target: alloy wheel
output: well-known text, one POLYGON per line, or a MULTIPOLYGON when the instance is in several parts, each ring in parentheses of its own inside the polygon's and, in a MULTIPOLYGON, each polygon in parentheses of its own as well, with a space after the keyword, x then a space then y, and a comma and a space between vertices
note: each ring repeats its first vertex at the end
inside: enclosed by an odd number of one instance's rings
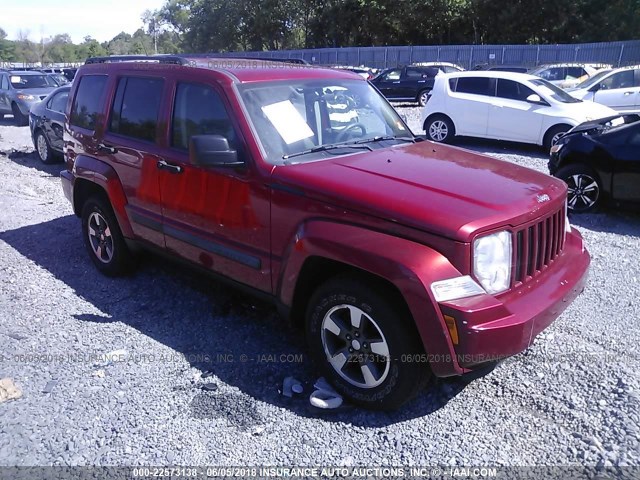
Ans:
POLYGON ((571 175, 567 178, 568 192, 568 204, 569 208, 575 211, 584 211, 593 207, 599 199, 599 187, 597 181, 589 175, 584 173, 571 175))
POLYGON ((359 308, 352 305, 342 304, 331 308, 324 316, 321 327, 321 336, 325 354, 329 363, 339 376, 351 384, 357 387, 370 389, 382 384, 387 377, 390 368, 389 347, 386 339, 381 329, 372 317, 359 308))
POLYGON ((114 253, 114 241, 108 224, 104 217, 99 212, 92 212, 88 220, 88 226, 87 230, 90 244, 96 258, 100 260, 103 263, 108 264, 113 259, 114 253))
POLYGON ((429 135, 431 139, 440 142, 444 141, 447 137, 449 133, 447 124, 441 120, 436 120, 430 124, 429 129, 429 135))
POLYGON ((36 141, 37 151, 41 161, 46 162, 48 161, 49 153, 49 148, 46 140, 43 134, 40 133, 37 137, 36 141))

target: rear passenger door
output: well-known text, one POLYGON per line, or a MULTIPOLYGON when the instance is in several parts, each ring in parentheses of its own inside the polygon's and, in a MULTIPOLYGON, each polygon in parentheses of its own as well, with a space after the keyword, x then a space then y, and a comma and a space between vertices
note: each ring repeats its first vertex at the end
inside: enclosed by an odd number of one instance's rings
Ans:
POLYGON ((437 73, 437 69, 425 69, 410 67, 405 67, 400 83, 398 94, 400 98, 415 99, 419 91, 426 89, 431 90, 433 86, 433 79, 437 73))
POLYGON ((156 246, 164 247, 164 236, 162 232, 162 217, 157 164, 162 158, 163 151, 159 141, 161 129, 159 125, 159 115, 164 103, 166 83, 162 77, 143 76, 133 70, 116 77, 110 77, 112 82, 110 91, 114 91, 106 129, 96 156, 103 159, 115 168, 127 198, 126 210, 135 234, 142 239, 156 246))
POLYGON ((499 139, 532 143, 537 143, 539 138, 543 120, 542 112, 550 107, 526 102, 528 96, 535 94, 533 90, 517 81, 502 79, 497 79, 497 91, 495 100, 490 108, 488 136, 499 139))
POLYGON ((238 125, 224 91, 215 83, 198 83, 187 77, 177 76, 172 87, 167 151, 164 157, 165 163, 160 170, 160 186, 162 198, 163 224, 167 249, 206 269, 263 291, 271 291, 269 227, 270 223, 270 207, 267 186, 254 169, 238 125), (195 165, 190 159, 190 138, 195 135, 220 135, 226 138, 230 148, 237 151, 238 159, 245 163, 242 167, 195 165))
POLYGON ((489 115, 490 108, 495 99, 495 79, 481 76, 477 77, 468 76, 458 77, 455 87, 455 93, 452 93, 447 111, 453 119, 456 129, 457 135, 465 135, 485 137, 487 135, 489 115))
POLYGON ((11 108, 10 101, 8 96, 9 92, 9 87, 8 74, 0 74, 0 113, 11 113, 11 108))
POLYGON ((69 90, 64 90, 57 93, 49 99, 46 105, 46 113, 47 117, 43 125, 46 131, 46 134, 52 147, 59 151, 63 151, 63 138, 65 115, 65 111, 69 94, 69 90))

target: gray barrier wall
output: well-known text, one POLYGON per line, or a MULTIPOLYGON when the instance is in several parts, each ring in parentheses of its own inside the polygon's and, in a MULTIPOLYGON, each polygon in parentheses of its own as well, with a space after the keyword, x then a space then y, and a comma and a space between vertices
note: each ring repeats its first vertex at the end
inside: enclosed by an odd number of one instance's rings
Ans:
POLYGON ((466 69, 470 69, 479 64, 513 64, 533 66, 545 63, 573 62, 594 63, 605 63, 617 66, 640 64, 640 39, 634 41, 580 44, 542 45, 468 45, 422 46, 356 47, 271 51, 225 53, 224 56, 272 58, 301 58, 312 64, 364 66, 379 68, 384 68, 424 61, 444 61, 458 64, 466 69))

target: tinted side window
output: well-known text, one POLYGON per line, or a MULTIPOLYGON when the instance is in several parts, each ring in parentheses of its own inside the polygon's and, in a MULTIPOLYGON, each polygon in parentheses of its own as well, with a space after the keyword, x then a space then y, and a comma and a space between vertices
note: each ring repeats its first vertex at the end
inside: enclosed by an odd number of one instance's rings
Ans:
POLYGON ((236 140, 235 133, 224 105, 218 93, 210 87, 196 84, 180 83, 177 88, 173 116, 171 137, 172 141, 172 146, 183 149, 188 149, 190 137, 194 135, 215 134, 224 136, 229 142, 230 148, 235 148, 236 140))
POLYGON ((90 130, 94 130, 96 125, 97 117, 101 114, 100 110, 107 80, 107 76, 101 75, 86 75, 81 78, 72 107, 70 117, 70 124, 90 130))
POLYGON ((458 79, 456 91, 460 93, 466 93, 482 95, 493 96, 494 92, 492 88, 492 79, 484 77, 460 77, 458 79))
POLYGON ((157 122, 163 87, 163 80, 154 78, 124 77, 119 80, 113 106, 109 129, 113 133, 148 141, 155 141, 156 136, 157 122))
POLYGON ((392 70, 384 74, 382 78, 380 79, 383 81, 396 81, 400 79, 401 74, 401 70, 397 69, 399 70, 392 70))
POLYGON ((601 88, 606 89, 610 89, 627 88, 634 87, 635 82, 634 79, 634 70, 626 70, 612 75, 601 82, 601 88))
POLYGON ((497 88, 497 97, 522 101, 526 101, 527 97, 536 93, 526 86, 518 82, 510 80, 498 79, 497 88))
POLYGON ((583 68, 581 67, 568 67, 567 70, 567 78, 579 78, 587 74, 583 68))
POLYGON ((9 89, 8 88, 8 82, 6 74, 1 77, 0 88, 0 89, 5 90, 9 89))
POLYGON ((68 100, 69 92, 60 92, 50 99, 47 106, 50 110, 57 112, 64 113, 66 108, 67 100, 68 100))

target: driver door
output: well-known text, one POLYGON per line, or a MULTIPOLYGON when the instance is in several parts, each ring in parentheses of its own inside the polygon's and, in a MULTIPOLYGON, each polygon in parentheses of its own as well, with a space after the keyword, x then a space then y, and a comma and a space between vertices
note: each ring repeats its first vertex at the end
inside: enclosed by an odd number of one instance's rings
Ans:
POLYGON ((173 87, 173 105, 169 122, 169 144, 163 159, 158 163, 164 234, 166 247, 183 258, 206 269, 263 291, 271 291, 269 230, 270 226, 269 197, 267 183, 261 180, 252 164, 236 121, 232 115, 224 93, 216 84, 197 83, 188 78, 177 77, 173 87), (245 162, 244 167, 200 166, 190 162, 189 142, 192 135, 223 135, 228 140, 230 148, 238 151, 238 159, 245 162))
POLYGON ((638 93, 640 90, 640 85, 637 81, 638 77, 635 70, 630 69, 618 72, 608 77, 600 83, 599 88, 594 94, 594 101, 608 106, 621 113, 628 112, 636 110, 636 105, 638 101, 638 93))

